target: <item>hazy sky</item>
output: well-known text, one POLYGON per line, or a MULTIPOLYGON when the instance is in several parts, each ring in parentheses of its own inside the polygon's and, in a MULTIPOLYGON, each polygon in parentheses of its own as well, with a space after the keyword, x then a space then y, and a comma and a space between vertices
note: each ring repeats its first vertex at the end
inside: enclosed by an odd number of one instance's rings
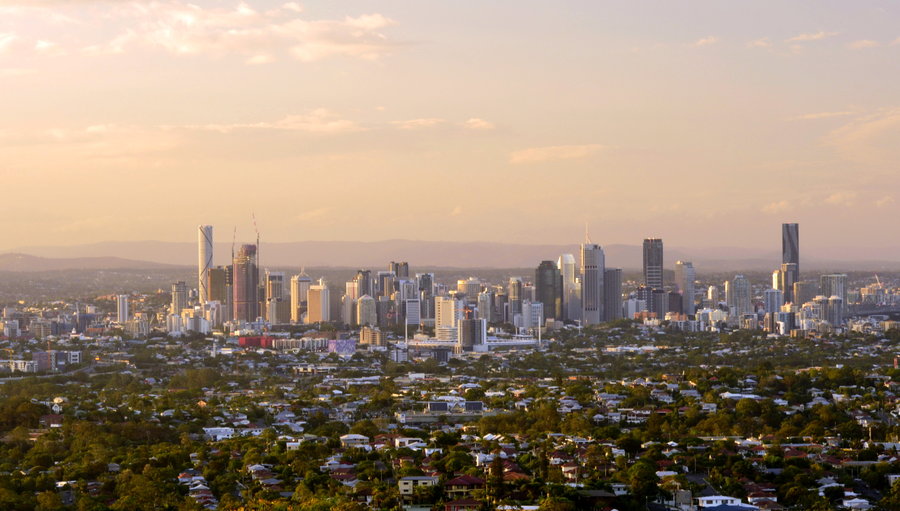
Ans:
POLYGON ((194 240, 196 223, 214 223, 219 236, 252 239, 251 210, 269 241, 418 239, 564 243, 581 241, 586 220, 595 243, 637 243, 645 236, 662 236, 670 246, 770 245, 779 250, 780 222, 800 221, 803 247, 900 246, 900 3, 828 1, 539 1, 438 2, 425 0, 362 2, 0 0, 0 176, 2 184, 3 250, 30 244, 71 244, 109 240, 194 240))

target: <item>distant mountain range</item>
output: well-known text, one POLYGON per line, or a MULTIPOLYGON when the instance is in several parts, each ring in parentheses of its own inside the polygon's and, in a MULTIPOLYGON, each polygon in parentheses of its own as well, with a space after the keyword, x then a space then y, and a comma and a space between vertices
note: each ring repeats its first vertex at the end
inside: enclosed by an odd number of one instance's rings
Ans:
MULTIPOLYGON (((389 261, 409 261, 412 269, 425 267, 470 268, 533 268, 543 259, 555 260, 561 253, 571 253, 578 259, 579 245, 532 245, 486 242, 449 242, 398 240, 371 242, 311 241, 295 242, 261 242, 260 259, 262 267, 385 267, 389 261)), ((180 242, 140 241, 136 242, 106 242, 68 246, 41 246, 21 247, 0 256, 0 271, 41 271, 59 269, 112 269, 169 268, 195 266, 197 259, 197 244, 180 242)), ((676 260, 691 260, 699 272, 738 271, 770 271, 780 266, 780 252, 730 247, 691 249, 680 247, 665 247, 665 268, 672 269, 676 260)), ((859 257, 841 257, 841 253, 833 252, 830 258, 802 257, 801 269, 821 270, 900 271, 900 260, 890 258, 896 250, 860 250, 852 252, 859 257)), ((635 245, 604 245, 607 266, 634 270, 642 267, 642 247, 635 245)), ((214 249, 214 264, 227 265, 231 257, 231 243, 216 243, 214 249)))
POLYGON ((0 271, 19 272, 30 272, 72 270, 125 270, 179 268, 178 266, 153 262, 127 259, 116 257, 85 257, 63 258, 50 258, 18 253, 0 254, 0 271))

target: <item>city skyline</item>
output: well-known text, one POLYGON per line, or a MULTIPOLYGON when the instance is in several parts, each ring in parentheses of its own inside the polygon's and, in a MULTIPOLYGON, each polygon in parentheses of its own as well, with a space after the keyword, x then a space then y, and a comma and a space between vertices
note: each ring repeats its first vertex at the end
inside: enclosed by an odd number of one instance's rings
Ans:
POLYGON ((272 241, 417 239, 563 243, 577 238, 587 220, 605 245, 627 243, 644 236, 663 236, 673 246, 756 246, 770 243, 769 223, 803 222, 806 250, 894 247, 899 227, 874 221, 900 214, 896 201, 900 95, 895 88, 899 5, 883 2, 864 5, 814 3, 729 5, 701 1, 688 10, 662 1, 639 4, 572 3, 568 8, 533 2, 483 6, 421 2, 397 4, 171 1, 146 4, 103 1, 53 2, 10 0, 0 3, 0 74, 4 83, 0 133, 0 174, 9 188, 29 192, 11 195, 0 207, 18 220, 8 224, 0 251, 52 242, 67 245, 115 240, 188 240, 175 226, 203 216, 224 227, 238 226, 238 239, 254 238, 248 219, 255 210, 265 239, 272 241), (407 208, 373 208, 366 199, 381 179, 407 208), (251 175, 261 184, 248 193, 234 193, 234 176, 251 175), (36 193, 48 199, 35 209, 31 200, 36 193), (197 194, 222 200, 189 200, 197 194))

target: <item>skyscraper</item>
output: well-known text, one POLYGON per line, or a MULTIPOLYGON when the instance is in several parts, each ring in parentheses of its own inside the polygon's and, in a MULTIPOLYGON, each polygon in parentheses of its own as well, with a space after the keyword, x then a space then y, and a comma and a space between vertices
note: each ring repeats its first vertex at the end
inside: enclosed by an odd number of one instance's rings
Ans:
POLYGON ((171 305, 171 309, 170 313, 180 315, 182 311, 187 305, 187 287, 184 281, 178 281, 172 285, 171 305))
POLYGON ((591 325, 600 323, 604 316, 603 303, 603 282, 605 267, 605 259, 603 250, 599 245, 586 243, 582 245, 581 256, 582 291, 582 324, 591 325))
POLYGON ((847 274, 829 274, 820 276, 820 291, 821 295, 827 298, 834 296, 839 297, 842 301, 842 303, 846 303, 847 299, 846 292, 846 288, 847 274))
POLYGON ((729 313, 733 316, 739 317, 745 314, 753 312, 751 298, 751 287, 748 279, 743 275, 740 274, 735 276, 726 289, 726 294, 729 298, 729 313))
POLYGON ((240 248, 233 262, 233 283, 232 287, 233 295, 233 321, 254 322, 259 316, 258 273, 256 260, 257 250, 256 244, 244 244, 240 248))
POLYGON ((604 321, 613 321, 622 318, 622 269, 616 268, 609 268, 604 271, 603 285, 604 287, 604 298, 603 302, 604 306, 604 321))
POLYGON ((544 305, 544 312, 545 318, 562 319, 563 317, 562 309, 563 299, 563 283, 561 273, 553 261, 545 260, 540 263, 535 272, 535 277, 536 299, 544 305))
POLYGON ((664 286, 663 269, 664 260, 663 255, 663 243, 662 239, 656 238, 648 238, 643 241, 643 268, 644 282, 646 286, 652 289, 662 289, 664 286))
POLYGON ((311 278, 302 271, 300 274, 292 276, 290 283, 291 315, 291 322, 298 324, 302 322, 302 315, 306 312, 307 304, 307 297, 309 289, 312 284, 311 278))
POLYGON ((577 270, 575 258, 572 254, 562 254, 557 261, 557 267, 561 274, 563 286, 563 318, 569 320, 579 319, 580 315, 580 306, 577 299, 577 270), (578 311, 574 310, 576 304, 578 311))
POLYGON ((310 286, 307 299, 308 303, 307 319, 307 323, 311 324, 331 321, 330 306, 330 295, 327 283, 324 279, 319 279, 318 284, 310 286))
POLYGON ((389 271, 393 272, 396 278, 400 279, 404 279, 409 277, 409 267, 408 262, 397 262, 391 261, 389 265, 389 271))
POLYGON ((209 225, 199 225, 198 230, 198 283, 199 301, 201 305, 205 305, 209 300, 209 279, 208 274, 213 265, 213 226, 209 225))
POLYGON ((799 225, 796 223, 783 223, 782 228, 782 277, 784 298, 785 302, 793 302, 793 284, 800 281, 799 252, 799 225))
POLYGON ((677 288, 677 292, 682 295, 683 314, 694 315, 694 306, 695 294, 694 283, 696 279, 696 274, 692 262, 678 260, 675 266, 675 281, 677 288))
POLYGON ((128 300, 129 296, 125 294, 117 295, 117 322, 123 325, 130 319, 129 314, 129 304, 128 300))

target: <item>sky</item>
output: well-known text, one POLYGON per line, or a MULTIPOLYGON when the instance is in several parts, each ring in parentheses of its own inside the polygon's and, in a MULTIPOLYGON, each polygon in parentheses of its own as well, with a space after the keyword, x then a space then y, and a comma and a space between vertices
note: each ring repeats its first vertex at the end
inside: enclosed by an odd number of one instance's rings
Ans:
POLYGON ((4 221, 0 251, 28 245, 65 245, 114 240, 191 241, 200 222, 247 240, 254 238, 251 215, 269 241, 406 239, 527 243, 578 243, 589 225, 593 243, 637 244, 645 237, 660 236, 671 246, 780 247, 780 223, 800 222, 803 247, 823 251, 900 246, 900 10, 900 2, 794 1, 540 1, 440 2, 427 0, 294 2, 246 1, 0 0, 0 213, 4 221))

